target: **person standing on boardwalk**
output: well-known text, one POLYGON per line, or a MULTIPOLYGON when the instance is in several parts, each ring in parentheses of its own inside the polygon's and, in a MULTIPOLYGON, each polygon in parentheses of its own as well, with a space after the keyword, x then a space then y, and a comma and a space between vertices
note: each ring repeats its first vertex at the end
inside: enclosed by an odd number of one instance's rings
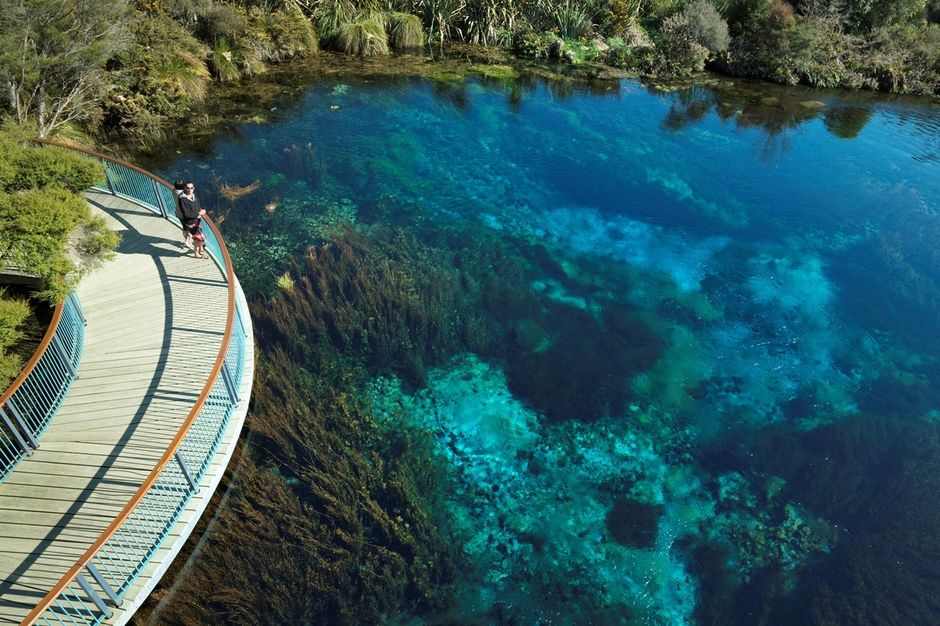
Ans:
POLYGON ((182 193, 179 197, 179 207, 182 214, 182 223, 187 232, 191 237, 194 248, 194 255, 197 259, 206 257, 204 246, 205 238, 201 226, 201 219, 206 213, 195 193, 194 183, 186 180, 182 193))
POLYGON ((193 250, 194 248, 192 237, 189 233, 185 224, 185 220, 180 202, 180 198, 184 193, 186 182, 179 180, 174 183, 174 189, 176 200, 176 209, 175 213, 177 218, 179 219, 184 239, 181 245, 184 249, 193 250))

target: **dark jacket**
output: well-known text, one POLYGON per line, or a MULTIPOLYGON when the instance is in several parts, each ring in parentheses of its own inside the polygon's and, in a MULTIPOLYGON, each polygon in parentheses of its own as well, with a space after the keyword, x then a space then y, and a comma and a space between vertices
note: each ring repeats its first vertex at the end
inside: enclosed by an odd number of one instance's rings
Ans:
POLYGON ((192 200, 184 195, 180 195, 179 200, 179 207, 182 214, 182 220, 184 224, 189 223, 199 218, 199 213, 203 209, 197 195, 193 194, 192 200))

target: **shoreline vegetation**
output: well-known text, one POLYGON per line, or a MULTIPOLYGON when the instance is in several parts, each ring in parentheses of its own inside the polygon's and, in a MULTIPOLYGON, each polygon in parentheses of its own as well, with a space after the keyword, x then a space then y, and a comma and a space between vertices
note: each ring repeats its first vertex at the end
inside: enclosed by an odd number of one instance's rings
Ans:
MULTIPOLYGON (((610 305, 599 318, 562 306, 531 286, 541 275, 569 285, 571 269, 557 264, 543 245, 452 226, 418 234, 414 224, 434 216, 385 198, 368 207, 324 206, 315 224, 297 222, 300 208, 268 201, 260 227, 233 211, 224 225, 252 308, 259 354, 246 438, 207 533, 195 532, 184 552, 199 543, 197 559, 166 579, 137 618, 138 623, 426 623, 430 624, 525 623, 510 605, 476 617, 459 614, 472 599, 454 600, 461 583, 487 576, 466 555, 467 528, 446 507, 456 479, 424 432, 394 413, 381 420, 365 385, 380 376, 395 376, 409 393, 427 386, 428 371, 465 352, 506 363, 515 382, 508 390, 536 408, 554 405, 562 384, 552 376, 525 376, 529 371, 576 373, 564 383, 571 397, 596 397, 589 419, 601 422, 608 406, 622 406, 626 400, 616 381, 603 379, 611 358, 626 376, 657 361, 665 349, 649 320, 625 304, 610 305), (278 278, 238 262, 253 233, 309 238, 290 248, 290 264, 278 278), (583 341, 542 349, 557 325, 578 329, 583 341)), ((870 0, 834 3, 745 0, 702 2, 603 0, 595 3, 426 0, 412 2, 143 0, 123 9, 111 0, 20 0, 0 18, 0 49, 14 53, 0 58, 7 88, 0 96, 14 119, 42 136, 142 150, 159 145, 191 148, 202 138, 181 132, 224 105, 238 106, 265 121, 257 103, 295 97, 303 87, 249 80, 293 59, 313 72, 349 71, 350 66, 402 73, 404 67, 446 82, 451 66, 418 55, 377 62, 390 52, 444 44, 452 58, 470 57, 486 80, 519 80, 506 49, 546 70, 550 62, 589 78, 615 78, 626 73, 688 79, 705 68, 787 84, 859 88, 937 96, 940 85, 936 0, 870 0), (349 57, 317 54, 320 49, 351 53, 349 57)), ((604 525, 618 542, 642 546, 661 510, 620 494, 604 525), (638 529, 626 519, 632 514, 647 521, 638 529)), ((704 610, 729 616, 734 604, 724 556, 696 544, 716 589, 704 610)), ((841 601, 860 607, 880 601, 860 585, 842 594, 821 594, 791 610, 851 616, 841 601)), ((794 111, 758 121, 769 132, 823 113, 797 102, 794 111)), ((868 118, 844 111, 825 118, 833 133, 850 138, 868 118)), ((663 122, 677 128, 721 103, 694 100, 663 122)), ((555 416, 562 439, 581 428, 571 410, 555 416)), ((313 169, 316 156, 298 145, 283 158, 313 169)), ((537 529, 513 529, 535 551, 546 539, 537 529)), ((780 605, 787 597, 770 593, 753 601, 756 611, 780 605)), ((818 536, 810 531, 793 543, 807 554, 816 549, 818 536)), ((755 533, 746 543, 763 559, 766 538, 755 533)), ((548 470, 538 458, 518 459, 534 474, 548 470)), ((236 200, 254 183, 228 190, 236 200)), ((765 97, 759 105, 776 112, 778 103, 765 97)), ((598 624, 613 614, 604 607, 595 615, 598 624)), ((636 279, 625 271, 616 284, 636 279)))
POLYGON ((0 283, 0 393, 16 377, 37 346, 49 321, 47 311, 71 292, 82 276, 97 264, 111 257, 119 242, 118 234, 107 229, 104 219, 93 214, 81 193, 103 179, 103 170, 99 163, 74 155, 28 143, 28 136, 18 129, 0 128, 0 271, 14 270, 14 275, 3 277, 0 283))
MULTIPOLYGON (((141 147, 175 136, 174 127, 197 112, 215 85, 235 85, 291 59, 305 65, 321 51, 341 52, 348 59, 430 51, 441 56, 466 53, 481 58, 494 48, 498 57, 534 61, 589 77, 641 76, 659 80, 691 78, 707 69, 728 77, 759 79, 785 85, 856 89, 937 97, 940 90, 940 0, 640 0, 468 0, 138 0, 126 4, 102 0, 18 0, 0 19, 0 70, 5 82, 0 98, 15 122, 33 127, 38 135, 86 143, 122 143, 141 147)), ((509 69, 490 69, 506 78, 513 78, 512 61, 503 62, 509 69)))

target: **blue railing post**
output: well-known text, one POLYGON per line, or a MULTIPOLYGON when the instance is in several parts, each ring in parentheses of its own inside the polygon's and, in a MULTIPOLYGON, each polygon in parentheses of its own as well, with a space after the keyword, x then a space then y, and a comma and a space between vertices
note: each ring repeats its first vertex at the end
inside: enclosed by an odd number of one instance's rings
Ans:
POLYGON ((0 407, 0 418, 6 426, 9 432, 19 445, 26 456, 30 456, 33 454, 33 450, 24 439, 19 429, 16 428, 11 421, 4 407, 0 407))

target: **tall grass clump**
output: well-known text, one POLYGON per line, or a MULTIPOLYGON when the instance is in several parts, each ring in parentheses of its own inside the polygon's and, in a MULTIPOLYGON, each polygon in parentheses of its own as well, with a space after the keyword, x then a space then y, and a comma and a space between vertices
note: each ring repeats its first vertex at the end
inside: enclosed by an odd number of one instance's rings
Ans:
POLYGON ((347 54, 361 56, 374 56, 385 55, 389 53, 388 39, 383 24, 373 16, 368 16, 342 25, 338 31, 337 44, 340 50, 347 54))
POLYGON ((388 43, 393 49, 400 50, 413 49, 422 47, 425 39, 423 27, 419 17, 413 14, 393 12, 388 15, 387 24, 388 43))
POLYGON ((212 52, 212 67, 217 78, 222 82, 232 82, 236 81, 240 78, 241 73, 236 63, 232 47, 225 37, 220 37, 216 42, 212 52))
POLYGON ((589 35, 592 29, 591 16, 583 5, 579 2, 574 2, 567 0, 556 7, 552 11, 558 30, 560 36, 565 39, 577 39, 589 35))

